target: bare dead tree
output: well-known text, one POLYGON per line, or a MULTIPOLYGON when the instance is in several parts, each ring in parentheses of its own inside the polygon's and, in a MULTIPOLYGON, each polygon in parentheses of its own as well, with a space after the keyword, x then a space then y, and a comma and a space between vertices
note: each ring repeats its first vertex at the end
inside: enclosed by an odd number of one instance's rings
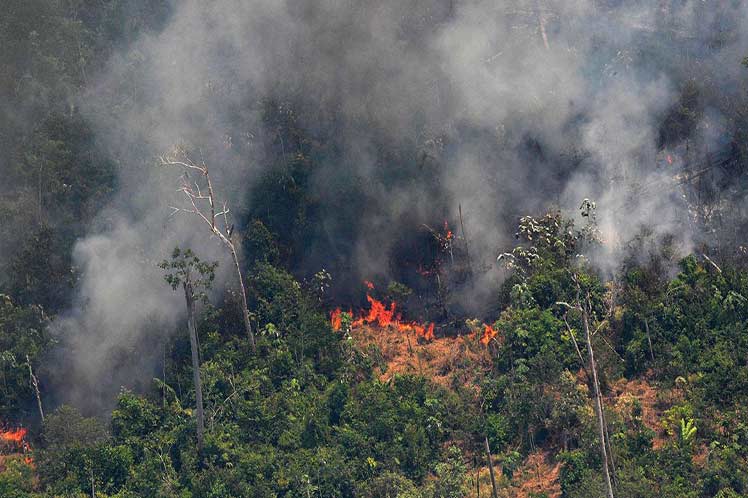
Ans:
POLYGON ((34 390, 36 398, 41 421, 44 424, 44 414, 41 399, 39 386, 38 379, 33 372, 30 360, 28 355, 26 355, 26 361, 28 368, 30 381, 31 385, 34 390))
MULTIPOLYGON (((601 329, 605 322, 601 322, 595 331, 591 330, 590 318, 591 312, 590 298, 581 299, 581 288, 577 282, 578 293, 577 302, 572 305, 565 302, 558 302, 557 304, 580 313, 585 336, 584 337, 587 353, 588 375, 593 387, 594 408, 598 424, 600 450, 603 466, 603 476, 605 484, 607 498, 614 498, 610 469, 611 455, 609 455, 609 442, 607 436, 607 429, 604 418, 604 407, 601 392, 592 342, 593 336, 601 329)), ((576 347, 576 340, 572 331, 571 335, 576 347)), ((580 353, 577 346, 578 355, 580 353)))
POLYGON ((246 288, 239 261, 237 247, 233 239, 233 225, 229 220, 229 209, 226 202, 222 203, 218 211, 216 197, 207 164, 202 160, 198 163, 194 162, 182 148, 177 147, 171 154, 159 157, 162 165, 182 168, 183 172, 178 192, 182 193, 186 203, 185 207, 170 206, 173 215, 181 212, 194 215, 208 227, 212 236, 217 237, 222 244, 227 248, 232 258, 239 285, 243 320, 245 331, 248 335, 253 352, 257 349, 249 312, 246 288), (189 174, 197 175, 199 179, 195 180, 189 174), (222 220, 222 226, 219 226, 218 220, 222 220))

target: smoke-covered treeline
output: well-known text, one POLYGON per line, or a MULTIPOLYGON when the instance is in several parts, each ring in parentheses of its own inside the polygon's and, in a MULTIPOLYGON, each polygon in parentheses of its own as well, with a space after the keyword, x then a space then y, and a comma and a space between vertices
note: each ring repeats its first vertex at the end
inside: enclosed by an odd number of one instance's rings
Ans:
MULTIPOLYGON (((475 258, 488 270, 461 300, 466 303, 486 303, 491 283, 501 278, 492 262, 511 239, 518 216, 554 207, 573 214, 584 197, 597 201, 599 223, 607 244, 597 263, 610 272, 616 267, 621 247, 643 228, 677 237, 677 247, 686 254, 696 243, 716 246, 725 233, 705 235, 701 221, 734 227, 742 223, 742 190, 729 197, 744 170, 742 145, 745 68, 741 66, 745 41, 741 28, 746 12, 740 3, 666 2, 512 2, 501 5, 444 0, 372 4, 365 2, 184 2, 172 7, 160 25, 113 47, 83 85, 69 97, 102 149, 102 160, 116 164, 116 191, 72 252, 81 277, 71 309, 60 325, 75 330, 76 341, 89 330, 101 354, 143 335, 155 312, 168 329, 168 299, 149 265, 132 261, 161 258, 176 242, 195 245, 217 258, 219 247, 197 234, 193 224, 168 218, 177 175, 157 169, 155 158, 181 143, 208 160, 240 227, 258 218, 283 242, 285 260, 302 276, 326 268, 332 271, 342 296, 363 278, 414 278, 416 268, 405 269, 392 257, 395 246, 446 220, 456 226, 458 207, 462 206, 475 258), (705 173, 708 154, 728 154, 738 165, 705 173), (127 295, 138 295, 153 305, 150 313, 137 304, 130 310, 127 295)), ((75 347, 92 364, 86 341, 75 347)))
POLYGON ((154 319, 168 329, 173 319, 169 298, 151 267, 177 243, 194 245, 218 258, 220 247, 196 233, 193 223, 168 217, 178 175, 156 168, 156 158, 181 143, 208 161, 239 226, 247 228, 258 218, 283 242, 283 259, 301 276, 326 268, 333 272, 339 296, 348 300, 361 278, 417 279, 415 262, 406 267, 395 256, 404 241, 423 238, 423 225, 457 224, 458 207, 462 207, 474 255, 482 268, 477 283, 454 299, 484 310, 491 283, 502 277, 492 262, 510 240, 517 217, 555 207, 573 214, 583 198, 595 200, 606 247, 597 262, 610 272, 618 265, 621 247, 643 228, 675 236, 683 254, 702 242, 714 247, 727 236, 734 247, 743 221, 743 120, 745 68, 741 66, 745 42, 741 27, 747 13, 739 2, 511 2, 499 6, 483 2, 417 1, 374 4, 363 2, 223 2, 120 2, 107 7, 61 2, 13 5, 7 18, 5 134, 6 197, 21 195, 17 203, 5 203, 8 214, 3 244, 8 266, 33 244, 51 247, 50 270, 69 274, 65 289, 36 289, 50 294, 41 303, 60 307, 59 327, 71 330, 74 348, 90 367, 98 357, 145 336, 154 319), (713 167, 708 155, 727 156, 729 168, 713 167))

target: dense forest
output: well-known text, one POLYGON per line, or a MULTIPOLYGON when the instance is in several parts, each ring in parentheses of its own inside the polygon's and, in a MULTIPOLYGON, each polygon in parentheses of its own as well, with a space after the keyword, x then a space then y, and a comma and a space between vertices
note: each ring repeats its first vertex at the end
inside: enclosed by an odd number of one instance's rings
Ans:
POLYGON ((0 30, 0 498, 60 497, 537 498, 748 498, 748 6, 737 0, 392 0, 3 0, 0 30))

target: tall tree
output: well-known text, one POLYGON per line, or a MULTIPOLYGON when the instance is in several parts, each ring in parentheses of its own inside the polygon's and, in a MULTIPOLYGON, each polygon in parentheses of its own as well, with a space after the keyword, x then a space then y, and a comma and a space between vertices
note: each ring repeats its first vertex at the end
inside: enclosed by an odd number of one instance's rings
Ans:
MULTIPOLYGON (((604 409, 593 346, 592 341, 593 336, 600 331, 606 321, 601 321, 593 332, 591 328, 591 318, 592 310, 591 299, 588 293, 582 298, 582 289, 577 276, 573 275, 578 289, 576 302, 572 304, 561 302, 556 303, 580 313, 584 332, 584 338, 587 355, 587 365, 585 371, 593 388, 593 404, 598 426, 598 434, 603 470, 603 477, 605 484, 607 498, 614 498, 610 469, 610 464, 612 457, 609 451, 609 443, 604 415, 604 409)), ((565 317, 565 322, 572 340, 583 366, 585 364, 573 330, 569 325, 565 317)))
POLYGON ((185 196, 187 204, 183 207, 172 206, 173 213, 184 212, 195 215, 209 227, 211 233, 219 239, 230 252, 239 284, 239 288, 241 296, 242 312, 245 330, 250 340, 252 350, 256 351, 256 344, 249 313, 246 288, 238 256, 237 245, 234 241, 234 226, 229 220, 229 207, 224 201, 219 208, 208 167, 204 161, 197 163, 192 160, 183 148, 177 147, 170 155, 162 156, 161 161, 162 165, 180 167, 184 170, 179 191, 185 196), (197 173, 201 179, 195 181, 190 177, 190 173, 197 173), (218 220, 223 220, 223 227, 219 226, 218 220))
POLYGON ((176 247, 173 252, 171 260, 164 260, 159 266, 166 271, 165 279, 175 291, 180 285, 183 289, 186 301, 187 313, 187 322, 190 339, 193 373, 196 401, 196 415, 198 454, 202 454, 204 431, 204 413, 200 370, 199 343, 196 322, 196 301, 207 301, 206 291, 210 288, 215 277, 216 262, 208 263, 202 261, 189 249, 183 251, 176 247))

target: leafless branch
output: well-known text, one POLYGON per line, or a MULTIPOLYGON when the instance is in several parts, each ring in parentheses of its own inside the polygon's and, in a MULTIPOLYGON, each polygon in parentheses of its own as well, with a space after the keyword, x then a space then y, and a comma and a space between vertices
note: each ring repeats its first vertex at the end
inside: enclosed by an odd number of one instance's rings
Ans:
POLYGON ((710 258, 705 254, 702 253, 702 255, 707 262, 711 264, 717 271, 717 272, 721 274, 723 272, 722 271, 718 265, 710 258))
POLYGON ((224 201, 222 211, 216 213, 216 207, 215 194, 208 167, 201 154, 201 164, 194 163, 183 149, 177 147, 172 154, 160 157, 160 161, 163 166, 177 167, 183 170, 180 188, 176 191, 182 193, 188 207, 182 207, 170 206, 172 216, 181 212, 192 214, 196 216, 209 227, 211 234, 219 239, 229 251, 233 260, 241 291, 243 314, 245 329, 250 339, 251 345, 254 351, 256 346, 248 309, 246 290, 239 262, 237 247, 232 239, 233 227, 228 218, 230 210, 224 201), (191 181, 188 171, 197 171, 202 176, 207 192, 203 191, 199 180, 191 181), (222 217, 224 221, 223 229, 218 228, 215 217, 222 217))

